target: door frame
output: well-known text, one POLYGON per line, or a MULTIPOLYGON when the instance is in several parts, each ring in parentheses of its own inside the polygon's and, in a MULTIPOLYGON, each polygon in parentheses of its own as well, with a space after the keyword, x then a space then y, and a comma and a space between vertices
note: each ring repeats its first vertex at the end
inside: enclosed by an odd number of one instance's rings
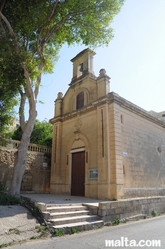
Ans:
MULTIPOLYGON (((72 149, 70 152, 70 167, 71 165, 70 170, 70 178, 69 176, 70 180, 70 190, 69 188, 70 195, 71 197, 71 192, 72 178, 72 154, 78 152, 83 152, 84 151, 85 153, 85 148, 80 148, 78 149, 72 149)), ((86 173, 85 175, 85 182, 86 180, 86 173)), ((85 170, 86 168, 86 162, 85 164, 85 170)), ((84 192, 84 196, 85 198, 85 194, 84 192)))

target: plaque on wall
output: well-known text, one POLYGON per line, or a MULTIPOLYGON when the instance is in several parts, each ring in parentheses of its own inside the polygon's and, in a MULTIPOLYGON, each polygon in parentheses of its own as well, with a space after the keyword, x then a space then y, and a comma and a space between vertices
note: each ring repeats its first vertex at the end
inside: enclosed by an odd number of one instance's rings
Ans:
POLYGON ((98 170, 96 169, 89 169, 89 179, 98 179, 98 170))

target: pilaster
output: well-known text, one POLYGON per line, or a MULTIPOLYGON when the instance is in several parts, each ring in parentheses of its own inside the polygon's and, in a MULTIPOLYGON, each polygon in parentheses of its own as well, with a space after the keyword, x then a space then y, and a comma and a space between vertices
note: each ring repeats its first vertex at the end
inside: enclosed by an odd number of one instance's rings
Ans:
POLYGON ((62 127, 62 123, 60 122, 58 122, 54 124, 53 131, 53 139, 52 146, 53 144, 52 151, 52 155, 51 172, 51 185, 50 189, 51 193, 60 193, 60 186, 61 180, 59 179, 63 178, 61 176, 61 143, 62 127))
POLYGON ((122 156, 121 137, 121 123, 120 114, 116 107, 116 104, 114 103, 110 105, 109 115, 110 119, 110 167, 110 184, 111 198, 113 198, 117 199, 122 197, 123 195, 123 169, 122 156))
POLYGON ((109 186, 110 182, 110 169, 109 140, 109 122, 108 103, 104 105, 99 107, 97 107, 97 124, 98 130, 97 147, 98 175, 98 198, 106 198, 106 199, 110 198, 110 190, 109 186))

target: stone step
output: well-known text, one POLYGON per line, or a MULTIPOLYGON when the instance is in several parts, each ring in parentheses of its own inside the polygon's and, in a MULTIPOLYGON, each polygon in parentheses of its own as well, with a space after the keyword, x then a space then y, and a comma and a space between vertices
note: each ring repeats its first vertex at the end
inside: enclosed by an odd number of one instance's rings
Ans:
POLYGON ((72 223, 82 222, 89 221, 89 222, 94 220, 98 220, 98 217, 95 215, 82 215, 80 216, 70 217, 60 218, 47 220, 50 222, 54 224, 55 226, 60 225, 72 223))
POLYGON ((75 205, 65 205, 61 206, 47 206, 46 211, 50 213, 61 212, 68 212, 77 211, 84 210, 88 210, 88 208, 86 206, 78 205, 79 206, 75 205))
POLYGON ((81 203, 69 203, 61 204, 53 203, 49 203, 45 205, 48 207, 50 207, 54 206, 58 207, 69 206, 82 206, 85 204, 81 203))
POLYGON ((79 211, 64 212, 62 212, 50 213, 50 219, 54 219, 68 217, 72 217, 76 216, 85 215, 89 214, 91 212, 88 210, 81 210, 79 211))
POLYGON ((63 230, 64 232, 64 233, 68 234, 73 233, 73 228, 76 229, 77 232, 81 231, 85 231, 95 229, 100 228, 105 225, 104 224, 103 220, 97 220, 99 219, 91 221, 78 222, 66 224, 60 225, 56 225, 52 227, 55 229, 63 230))

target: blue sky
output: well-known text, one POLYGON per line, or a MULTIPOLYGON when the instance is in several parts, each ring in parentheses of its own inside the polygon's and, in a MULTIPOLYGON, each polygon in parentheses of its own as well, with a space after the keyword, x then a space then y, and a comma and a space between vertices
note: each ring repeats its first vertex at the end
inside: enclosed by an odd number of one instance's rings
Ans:
MULTIPOLYGON (((110 90, 115 92, 135 104, 148 111, 152 110, 159 112, 165 110, 165 0, 126 0, 120 12, 115 18, 111 26, 114 30, 114 37, 108 47, 101 47, 95 49, 96 54, 94 58, 94 72, 97 77, 101 68, 105 68, 107 75, 111 77, 110 90)), ((59 59, 55 66, 53 74, 43 76, 41 88, 38 99, 43 101, 45 104, 38 104, 38 114, 37 119, 41 120, 48 119, 48 120, 54 116, 54 103, 58 92, 63 92, 64 95, 72 78, 72 63, 69 61, 86 47, 76 45, 69 47, 65 44, 61 50, 59 59)))

